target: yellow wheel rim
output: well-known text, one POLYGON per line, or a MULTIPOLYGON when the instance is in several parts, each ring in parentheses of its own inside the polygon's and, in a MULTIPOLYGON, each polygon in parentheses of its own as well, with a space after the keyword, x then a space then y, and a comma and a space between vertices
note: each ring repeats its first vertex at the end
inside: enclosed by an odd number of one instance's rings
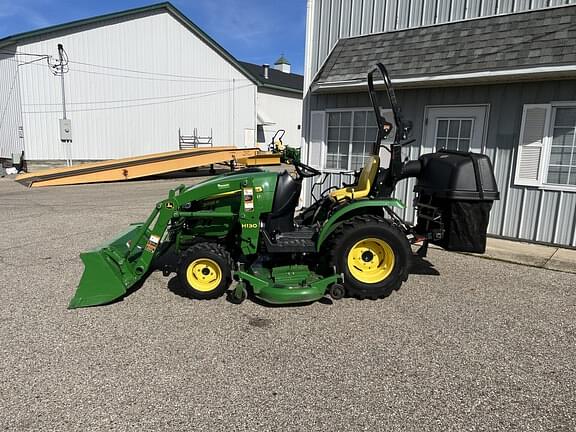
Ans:
POLYGON ((384 240, 377 238, 366 238, 355 243, 350 250, 347 257, 347 263, 350 274, 361 283, 369 284, 373 284, 381 282, 387 278, 391 273, 394 267, 395 261, 395 255, 390 245, 384 240))
POLYGON ((208 292, 217 288, 222 279, 222 271, 219 265, 213 260, 206 258, 201 258, 195 260, 189 264, 186 272, 187 280, 191 287, 197 291, 208 292))

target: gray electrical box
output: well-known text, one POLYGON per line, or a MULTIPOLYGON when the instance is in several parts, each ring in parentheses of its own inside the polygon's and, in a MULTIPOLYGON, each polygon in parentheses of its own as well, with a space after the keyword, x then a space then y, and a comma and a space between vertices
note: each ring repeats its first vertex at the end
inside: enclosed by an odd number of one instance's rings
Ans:
POLYGON ((59 120, 60 124, 60 135, 61 141, 72 141, 71 119, 61 119, 59 120))

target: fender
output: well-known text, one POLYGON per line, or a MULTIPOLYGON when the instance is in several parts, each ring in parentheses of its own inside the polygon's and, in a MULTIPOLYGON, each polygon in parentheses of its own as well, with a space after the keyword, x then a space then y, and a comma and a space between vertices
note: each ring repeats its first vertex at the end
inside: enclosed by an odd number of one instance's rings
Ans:
POLYGON ((386 198, 388 199, 366 200, 356 201, 338 210, 326 220, 320 229, 316 246, 318 252, 321 248, 321 247, 324 242, 332 233, 336 229, 346 220, 355 215, 366 213, 370 213, 370 211, 362 211, 362 209, 373 209, 387 207, 406 208, 405 204, 400 200, 393 198, 386 198))

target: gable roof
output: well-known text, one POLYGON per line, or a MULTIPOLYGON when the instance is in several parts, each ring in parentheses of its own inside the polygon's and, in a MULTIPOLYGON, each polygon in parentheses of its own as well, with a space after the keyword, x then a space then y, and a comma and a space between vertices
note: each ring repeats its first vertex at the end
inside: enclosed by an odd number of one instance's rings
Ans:
POLYGON ((260 65, 240 61, 240 64, 256 78, 261 86, 276 89, 280 89, 292 91, 302 94, 303 92, 303 75, 287 73, 271 68, 269 70, 269 78, 265 80, 263 73, 263 67, 260 65))
MULTIPOLYGON (((249 64, 239 61, 225 49, 169 2, 164 2, 151 5, 70 22, 17 34, 0 39, 0 48, 5 47, 23 42, 29 39, 47 36, 55 33, 68 32, 78 32, 83 30, 87 26, 104 26, 119 20, 128 20, 133 19, 139 16, 144 16, 161 13, 168 13, 226 60, 255 84, 260 85, 264 85, 259 78, 248 70, 243 64, 249 64)), ((282 90, 294 92, 292 84, 284 86, 280 80, 276 85, 282 90)))
POLYGON ((432 82, 439 83, 469 78, 482 81, 503 77, 508 80, 512 77, 518 78, 529 71, 542 73, 553 72, 575 75, 576 69, 576 6, 572 5, 468 20, 457 22, 342 39, 337 44, 314 79, 313 89, 343 87, 357 85, 365 82, 367 72, 375 62, 382 61, 386 66, 394 81, 400 84, 412 85, 432 82))

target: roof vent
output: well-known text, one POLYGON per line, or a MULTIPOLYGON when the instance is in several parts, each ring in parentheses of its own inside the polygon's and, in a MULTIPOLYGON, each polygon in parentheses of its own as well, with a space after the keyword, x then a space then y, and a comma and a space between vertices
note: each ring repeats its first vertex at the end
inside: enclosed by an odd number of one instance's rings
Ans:
POLYGON ((269 79, 269 64, 264 64, 262 65, 263 69, 263 73, 264 79, 269 79))

